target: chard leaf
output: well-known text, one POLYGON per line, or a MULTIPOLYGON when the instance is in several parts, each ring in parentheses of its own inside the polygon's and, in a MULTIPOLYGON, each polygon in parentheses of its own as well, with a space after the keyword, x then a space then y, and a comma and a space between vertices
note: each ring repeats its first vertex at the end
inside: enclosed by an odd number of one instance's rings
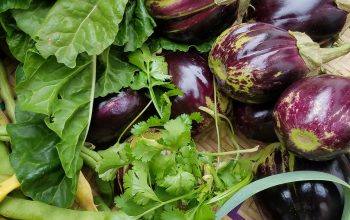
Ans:
POLYGON ((38 0, 34 0, 31 4, 29 8, 25 10, 12 10, 11 12, 14 18, 19 29, 20 29, 34 39, 36 33, 39 29, 50 9, 52 5, 50 2, 38 0))
POLYGON ((61 164, 59 156, 57 152, 56 147, 60 140, 58 136, 46 126, 43 120, 45 116, 36 114, 38 116, 32 117, 15 117, 18 118, 25 118, 30 119, 25 122, 19 121, 15 124, 8 125, 7 130, 11 138, 12 146, 12 152, 10 158, 12 167, 15 171, 16 175, 20 182, 22 191, 25 195, 35 200, 42 201, 49 204, 61 207, 71 207, 75 198, 79 173, 78 170, 70 179, 66 176, 61 164))
POLYGON ((72 68, 76 67, 76 59, 79 54, 85 52, 91 55, 97 55, 103 52, 106 48, 112 44, 118 31, 118 25, 122 20, 127 0, 89 0, 85 1, 75 0, 58 0, 51 9, 37 34, 36 40, 37 42, 36 46, 42 56, 47 59, 50 55, 55 55, 58 62, 72 68))
POLYGON ((18 29, 15 23, 15 21, 12 17, 10 13, 4 13, 0 14, 0 23, 6 33, 6 41, 11 52, 14 57, 18 60, 22 62, 24 62, 26 53, 29 49, 31 49, 35 47, 35 43, 31 38, 30 36, 26 34, 22 31, 18 29))
POLYGON ((160 181, 160 186, 165 187, 167 192, 175 196, 182 195, 194 189, 195 183, 195 177, 191 173, 183 171, 179 171, 176 175, 172 176, 167 175, 161 183, 160 181))
POLYGON ((136 67, 130 64, 125 60, 123 59, 125 55, 122 51, 115 47, 109 47, 101 54, 100 59, 105 66, 105 70, 100 77, 97 82, 96 87, 95 97, 103 97, 111 93, 115 93, 119 92, 123 88, 128 87, 131 83, 133 81, 135 72, 138 70, 136 67))
POLYGON ((0 3, 0 13, 4 12, 10 9, 27 9, 29 7, 32 0, 1 0, 0 3))
POLYGON ((153 34, 153 30, 156 26, 154 19, 150 16, 145 6, 144 0, 131 0, 127 5, 122 23, 120 24, 118 33, 114 42, 115 45, 121 46, 125 46, 124 49, 125 52, 134 51, 142 46, 147 39, 153 34))
POLYGON ((57 63, 53 56, 45 60, 38 54, 34 52, 29 52, 24 65, 24 80, 18 83, 17 88, 18 100, 18 104, 21 109, 46 115, 45 121, 47 126, 52 130, 60 137, 60 141, 56 146, 64 169, 68 177, 72 177, 83 163, 79 156, 80 150, 85 140, 90 117, 91 106, 90 102, 91 96, 94 92, 94 72, 92 69, 92 61, 91 57, 82 56, 78 58, 78 65, 73 69, 57 63))

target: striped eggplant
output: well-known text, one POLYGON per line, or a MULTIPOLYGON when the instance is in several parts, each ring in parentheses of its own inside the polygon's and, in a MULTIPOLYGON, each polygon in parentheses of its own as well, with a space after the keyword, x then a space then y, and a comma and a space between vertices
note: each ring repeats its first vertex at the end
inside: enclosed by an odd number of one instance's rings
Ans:
POLYGON ((165 36, 175 41, 183 43, 197 44, 208 40, 220 34, 225 29, 234 23, 237 16, 238 4, 239 6, 238 0, 161 0, 146 0, 146 5, 150 14, 157 19, 158 29, 165 36))
POLYGON ((350 150, 350 78, 341 76, 327 75, 321 75, 306 78, 292 84, 281 96, 276 104, 274 111, 275 128, 280 140, 285 146, 289 150, 301 156, 311 160, 328 160, 350 150))
POLYGON ((262 103, 276 100, 283 90, 292 83, 310 74, 318 73, 322 64, 350 52, 350 44, 345 44, 336 48, 321 48, 306 35, 298 32, 289 32, 269 24, 256 22, 258 23, 245 23, 231 27, 222 33, 217 39, 213 46, 209 56, 209 65, 216 77, 221 90, 236 100, 247 103, 262 103))
POLYGON ((266 0, 253 0, 252 3, 254 10, 250 17, 256 21, 260 22, 269 23, 286 30, 304 32, 310 36, 314 40, 320 42, 327 41, 335 37, 343 30, 349 26, 349 22, 346 22, 350 11, 350 1, 346 0, 266 0))
MULTIPOLYGON (((281 185, 262 191, 256 195, 256 199, 269 220, 336 220, 341 219, 344 203, 344 195, 342 187, 331 182, 321 181, 304 181, 281 185)), ((350 161, 344 155, 329 161, 311 161, 296 156, 283 149, 275 149, 262 161, 258 167, 255 175, 257 179, 280 173, 296 171, 316 171, 325 172, 337 176, 350 184, 350 161)))
POLYGON ((236 129, 240 132, 246 137, 255 140, 263 142, 270 143, 278 141, 278 139, 275 133, 274 128, 273 116, 272 114, 274 107, 275 103, 253 104, 249 104, 238 102, 237 101, 233 103, 233 114, 232 112, 233 119, 233 123, 236 129))

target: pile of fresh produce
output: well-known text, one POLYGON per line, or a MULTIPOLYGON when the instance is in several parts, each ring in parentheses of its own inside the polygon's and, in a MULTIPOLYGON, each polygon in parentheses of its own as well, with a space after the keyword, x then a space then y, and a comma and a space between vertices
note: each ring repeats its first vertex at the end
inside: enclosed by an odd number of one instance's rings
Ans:
POLYGON ((336 40, 349 26, 350 0, 191 0, 50 0, 0 0, 0 96, 2 107, 0 114, 0 219, 39 220, 67 220, 152 219, 203 220, 220 219, 226 215, 238 220, 237 207, 248 198, 255 195, 256 201, 268 219, 279 220, 350 220, 350 121, 350 78, 323 71, 323 65, 350 52, 350 44, 336 40), (203 149, 201 137, 210 136, 214 131, 217 138, 215 146, 203 149), (238 136, 251 139, 249 146, 238 141, 238 136), (226 151, 222 146, 225 138, 232 151, 226 151))

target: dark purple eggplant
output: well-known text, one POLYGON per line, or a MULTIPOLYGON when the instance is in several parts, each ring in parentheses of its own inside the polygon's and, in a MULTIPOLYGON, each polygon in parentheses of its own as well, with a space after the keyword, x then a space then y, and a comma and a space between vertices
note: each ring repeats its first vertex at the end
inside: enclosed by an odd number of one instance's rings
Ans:
MULTIPOLYGON (((194 112, 201 112, 204 117, 204 119, 200 126, 195 126, 194 130, 199 130, 209 125, 212 120, 212 117, 202 112, 199 108, 200 106, 211 108, 209 109, 214 109, 214 87, 213 76, 208 65, 207 59, 201 54, 194 52, 175 52, 165 51, 163 54, 168 65, 169 73, 172 77, 172 82, 183 92, 183 96, 176 97, 172 102, 172 117, 174 118, 182 114, 190 114, 194 112)), ((218 109, 221 113, 226 114, 231 109, 230 100, 218 93, 218 109)), ((195 131, 194 133, 199 133, 195 131)))
MULTIPOLYGON (((344 205, 343 196, 343 191, 342 187, 333 183, 324 181, 306 181, 280 185, 263 191, 257 194, 256 198, 262 209, 271 220, 336 220, 341 219, 344 205)), ((256 178, 260 178, 285 172, 298 171, 306 171, 304 170, 325 172, 336 176, 350 183, 350 161, 343 155, 334 160, 318 162, 304 159, 295 156, 285 150, 275 149, 257 169, 256 178)))
POLYGON ((335 58, 344 55, 350 51, 350 45, 346 44, 337 48, 321 48, 306 35, 298 32, 288 32, 270 24, 260 23, 247 23, 234 26, 225 31, 215 42, 210 53, 209 60, 209 65, 215 75, 216 75, 220 89, 228 95, 239 101, 247 103, 263 103, 276 100, 283 90, 287 88, 290 84, 314 72, 318 73, 322 64, 335 58))
POLYGON ((127 90, 121 92, 117 94, 110 95, 103 98, 99 98, 95 99, 90 128, 88 134, 87 141, 93 144, 98 147, 107 147, 117 140, 119 136, 129 124, 146 106, 148 102, 148 98, 136 91, 127 90))
POLYGON ((346 22, 347 17, 350 11, 350 1, 324 0, 253 0, 252 4, 255 10, 250 17, 256 21, 261 22, 268 23, 286 30, 304 32, 310 36, 314 40, 320 42, 329 40, 336 37, 343 29, 347 25, 346 22))
POLYGON ((350 150, 350 78, 339 76, 325 75, 308 77, 293 84, 282 94, 275 107, 274 112, 274 117, 277 133, 281 142, 290 150, 301 156, 311 160, 327 160, 350 150))
POLYGON ((218 35, 226 28, 233 24, 237 17, 238 1, 234 0, 226 1, 222 4, 218 4, 213 0, 200 0, 202 1, 194 0, 146 0, 146 4, 149 12, 153 17, 157 18, 158 30, 167 37, 177 42, 193 44, 198 44, 206 41, 218 35))
POLYGON ((241 134, 248 138, 253 139, 258 141, 270 143, 278 141, 278 139, 274 130, 274 125, 272 113, 274 108, 274 103, 258 104, 249 104, 238 102, 234 102, 233 107, 233 122, 236 129, 241 132, 241 134))

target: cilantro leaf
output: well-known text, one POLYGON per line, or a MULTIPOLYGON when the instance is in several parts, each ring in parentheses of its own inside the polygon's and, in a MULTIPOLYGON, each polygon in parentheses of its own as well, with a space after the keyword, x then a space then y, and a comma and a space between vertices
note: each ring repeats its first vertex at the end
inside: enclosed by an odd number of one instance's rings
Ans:
POLYGON ((149 128, 154 127, 162 126, 164 121, 156 116, 152 116, 146 121, 141 122, 133 126, 132 131, 131 129, 132 134, 136 135, 140 135, 146 132, 149 128))
POLYGON ((176 167, 175 154, 163 155, 164 154, 159 154, 154 156, 150 163, 150 170, 153 175, 158 180, 162 179, 167 173, 168 175, 174 173, 174 168, 176 167))
POLYGON ((103 151, 98 152, 102 158, 101 160, 97 162, 97 165, 95 169, 101 179, 105 181, 109 181, 114 180, 116 175, 116 171, 120 168, 125 166, 129 164, 130 159, 131 155, 131 150, 129 145, 124 143, 116 146, 112 146, 112 147, 103 151))
POLYGON ((169 121, 164 125, 165 131, 163 132, 162 139, 166 145, 168 145, 174 149, 175 150, 177 150, 189 144, 191 140, 191 120, 187 117, 183 116, 169 121))
POLYGON ((179 171, 176 175, 172 176, 167 175, 164 179, 164 180, 159 182, 160 186, 165 187, 167 192, 172 194, 175 195, 181 195, 186 193, 193 189, 195 185, 195 177, 191 173, 184 171, 179 171))
POLYGON ((149 162, 154 156, 162 151, 165 147, 157 142, 158 141, 151 139, 141 138, 137 140, 134 148, 133 149, 133 155, 137 160, 141 160, 143 162, 149 162))
POLYGON ((181 211, 177 209, 173 209, 175 210, 167 211, 162 212, 160 219, 163 220, 185 220, 187 219, 184 212, 181 211))
POLYGON ((140 205, 144 205, 148 204, 151 200, 160 202, 159 198, 158 197, 150 186, 148 182, 149 180, 149 169, 147 164, 137 161, 133 162, 133 167, 131 171, 130 169, 126 175, 124 175, 124 187, 126 188, 126 192, 124 193, 127 193, 132 196, 134 201, 138 204, 140 205))
POLYGON ((213 39, 207 42, 205 42, 199 45, 189 45, 185 44, 177 43, 165 38, 161 37, 162 38, 154 38, 150 39, 149 43, 151 51, 153 52, 158 51, 162 49, 173 51, 178 51, 187 52, 192 48, 193 48, 200 52, 204 53, 209 52, 215 39, 213 39))

